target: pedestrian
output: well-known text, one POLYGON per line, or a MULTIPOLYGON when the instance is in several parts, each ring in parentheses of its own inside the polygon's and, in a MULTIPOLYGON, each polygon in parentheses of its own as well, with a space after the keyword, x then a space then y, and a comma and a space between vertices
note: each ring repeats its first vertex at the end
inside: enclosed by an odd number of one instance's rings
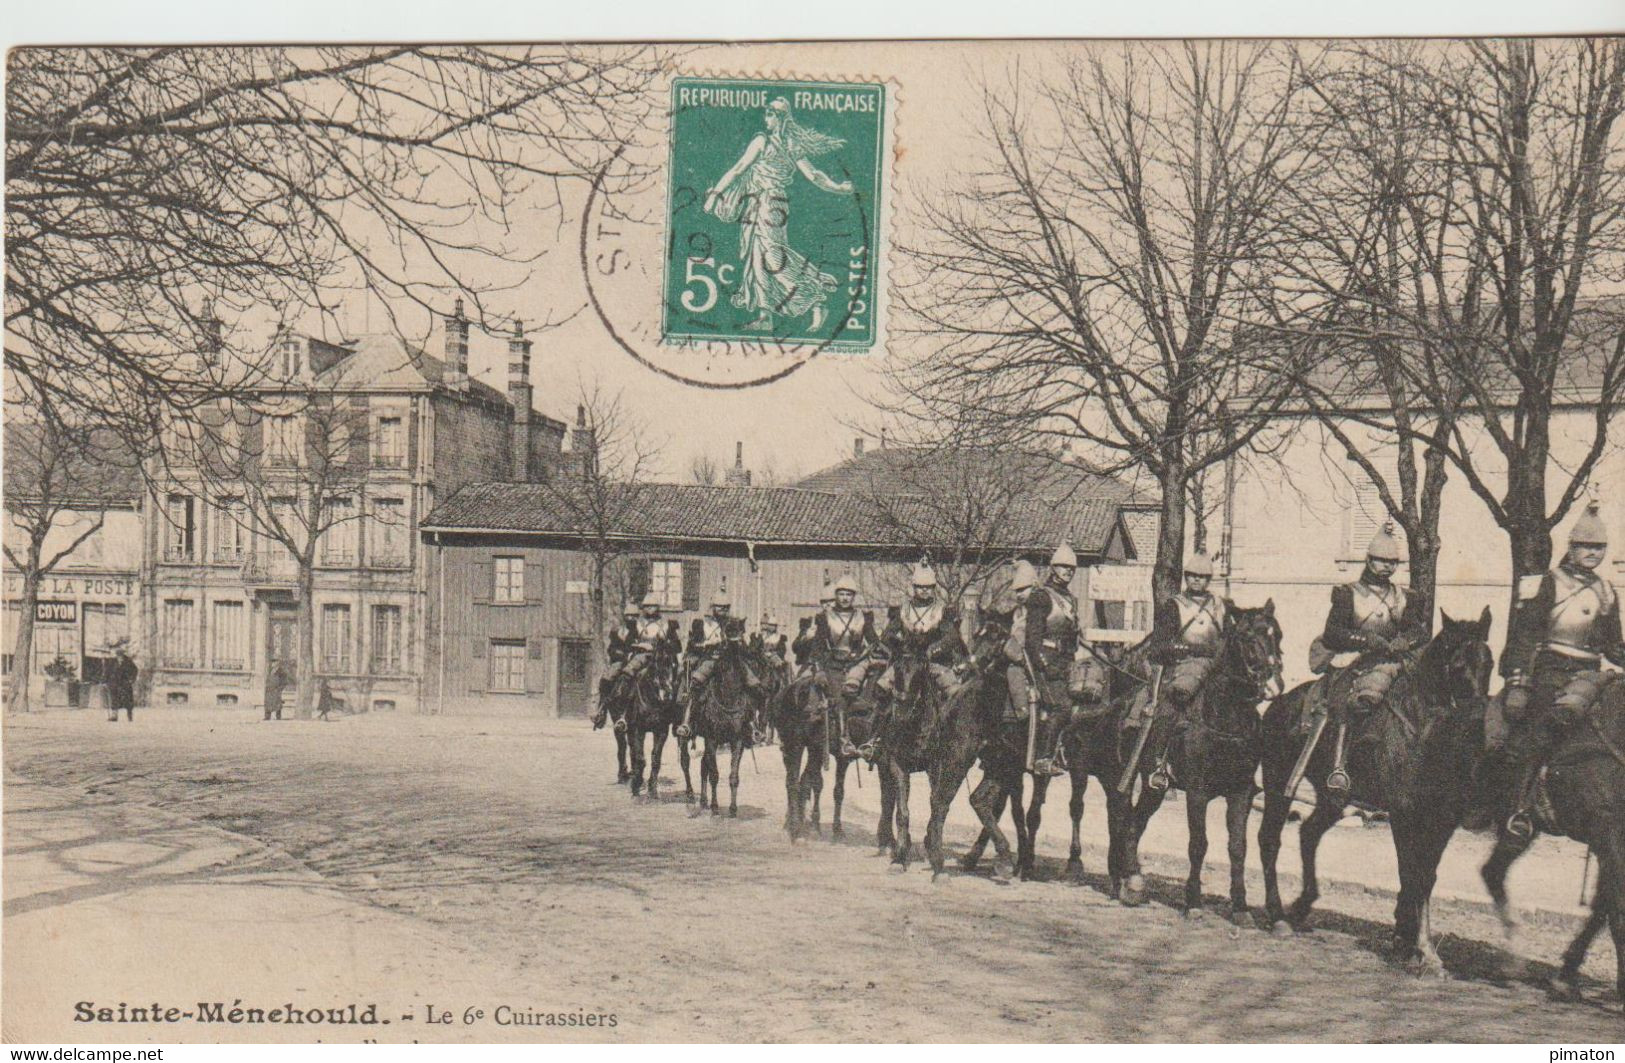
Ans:
POLYGON ((113 644, 114 660, 107 673, 109 722, 116 722, 121 708, 126 712, 127 722, 133 722, 133 706, 139 671, 138 667, 129 655, 127 641, 120 639, 113 644))
POLYGON ((268 721, 274 718, 281 721, 284 696, 288 680, 285 661, 273 660, 268 665, 265 690, 264 713, 264 720, 268 721))
POLYGON ((320 680, 319 687, 317 709, 317 719, 325 721, 329 720, 329 715, 332 710, 337 707, 337 700, 332 691, 330 681, 325 677, 320 680))

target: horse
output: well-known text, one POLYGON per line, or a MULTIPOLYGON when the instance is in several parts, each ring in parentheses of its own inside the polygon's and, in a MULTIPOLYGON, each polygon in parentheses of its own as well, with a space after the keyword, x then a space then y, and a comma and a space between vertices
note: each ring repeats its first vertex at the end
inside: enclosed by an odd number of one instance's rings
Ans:
POLYGON ((718 652, 714 669, 699 691, 690 695, 693 700, 692 717, 695 735, 704 739, 705 745, 702 757, 699 811, 709 807, 714 815, 721 815, 718 793, 720 777, 717 755, 720 748, 727 747, 730 754, 730 817, 738 814, 737 795, 741 760, 752 739, 751 725, 756 697, 747 689, 745 656, 748 650, 736 636, 742 625, 737 629, 730 627, 730 638, 718 652))
MULTIPOLYGON (((1430 936, 1430 899, 1442 853, 1470 807, 1483 741, 1484 718, 1493 656, 1487 642, 1492 616, 1487 607, 1477 621, 1456 620, 1441 611, 1441 628, 1422 649, 1408 653, 1385 699, 1349 747, 1348 765, 1353 785, 1347 796, 1365 806, 1388 812, 1401 884, 1395 910, 1395 947, 1400 959, 1423 973, 1445 973, 1430 936)), ((1264 874, 1267 914, 1276 935, 1286 937, 1305 924, 1319 895, 1315 859, 1320 839, 1342 814, 1344 798, 1328 799, 1326 782, 1336 760, 1331 745, 1322 743, 1310 759, 1305 774, 1317 793, 1312 813, 1299 824, 1303 885, 1299 896, 1287 910, 1282 908, 1276 865, 1292 795, 1283 790, 1302 746, 1297 724, 1314 680, 1272 700, 1262 719, 1264 810, 1258 836, 1264 874)))
POLYGON ((877 838, 883 843, 890 836, 893 871, 905 872, 912 847, 909 806, 912 773, 929 770, 931 749, 939 710, 943 697, 931 672, 931 662, 918 653, 905 653, 894 662, 896 681, 891 701, 875 722, 881 781, 881 815, 877 838))
MULTIPOLYGON (((1579 969, 1592 940, 1606 922, 1612 933, 1618 962, 1617 989, 1625 1004, 1625 878, 1625 683, 1614 677, 1604 684, 1590 713, 1558 744, 1546 768, 1544 783, 1547 807, 1536 813, 1537 829, 1563 835, 1589 845, 1598 862, 1598 884, 1588 922, 1564 953, 1562 966, 1551 987, 1560 997, 1578 998, 1579 969)), ((1511 864, 1528 849, 1528 842, 1510 845, 1498 843, 1482 873, 1510 942, 1517 927, 1504 882, 1511 864)))
MULTIPOLYGON (((610 692, 609 703, 616 718, 618 736, 624 730, 631 760, 630 769, 631 796, 636 800, 643 791, 645 766, 645 736, 652 736, 652 746, 647 764, 647 798, 653 800, 658 799, 658 783, 663 751, 668 735, 681 720, 676 698, 663 694, 657 676, 671 672, 670 657, 658 653, 640 675, 624 674, 618 677, 610 692)), ((691 802, 694 798, 690 768, 691 760, 687 742, 679 739, 677 746, 685 782, 685 799, 691 802)))
MULTIPOLYGON (((825 764, 832 759, 835 769, 831 841, 839 841, 845 834, 842 820, 847 770, 856 758, 843 754, 835 709, 841 697, 841 672, 810 668, 795 678, 769 705, 785 770, 787 809, 784 826, 793 844, 811 832, 822 835, 821 802, 825 764)), ((883 848, 891 844, 884 838, 879 842, 883 848)))
MULTIPOLYGON (((1227 613, 1217 656, 1204 683, 1187 706, 1184 726, 1180 734, 1164 738, 1173 775, 1185 792, 1189 867, 1185 888, 1186 917, 1197 918, 1203 913, 1202 871, 1208 845, 1207 809, 1216 796, 1225 798, 1230 868, 1231 919, 1237 926, 1252 927, 1245 885, 1246 829, 1254 792, 1254 778, 1260 761, 1258 705, 1281 692, 1281 635, 1272 598, 1259 608, 1233 608, 1227 613)), ((1143 784, 1126 837, 1126 866, 1138 872, 1138 844, 1148 823, 1163 802, 1165 790, 1143 784)), ((1151 777, 1150 757, 1144 755, 1137 768, 1143 780, 1151 777)), ((1167 731, 1172 724, 1155 718, 1152 728, 1167 731)))

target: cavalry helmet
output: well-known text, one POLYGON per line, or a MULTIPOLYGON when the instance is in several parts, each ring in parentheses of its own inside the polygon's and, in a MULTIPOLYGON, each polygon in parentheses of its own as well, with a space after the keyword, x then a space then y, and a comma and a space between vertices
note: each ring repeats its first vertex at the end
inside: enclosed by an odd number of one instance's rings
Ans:
POLYGON ((933 569, 927 565, 921 564, 914 567, 912 578, 912 587, 934 587, 938 584, 933 569))
POLYGON ((661 606, 664 604, 660 595, 654 591, 649 591, 643 598, 641 604, 644 606, 661 606))
POLYGON ((725 586, 721 586, 710 600, 713 607, 720 606, 728 606, 732 604, 729 595, 725 586))
POLYGON ((639 610, 639 604, 631 598, 625 600, 623 608, 623 615, 635 615, 639 610))
POLYGON ((1010 588, 1013 592, 1031 588, 1037 585, 1038 581, 1036 571, 1031 563, 1023 559, 1015 562, 1012 567, 1012 571, 1010 588))
POLYGON ((1578 544, 1600 546, 1607 546, 1607 534, 1605 525, 1599 515, 1599 504, 1594 501, 1589 503, 1584 513, 1575 523, 1570 532, 1569 539, 1570 544, 1578 544))
POLYGON ((1386 561, 1397 563, 1401 561, 1400 544, 1394 533, 1393 522, 1387 522, 1370 541, 1366 555, 1368 559, 1386 561))
POLYGON ((1078 568, 1078 559, 1072 547, 1067 542, 1062 542, 1057 548, 1050 560, 1050 566, 1061 566, 1078 568))
POLYGON ((1202 553, 1195 553, 1188 558, 1184 566, 1185 574, 1207 577, 1211 578, 1214 572, 1214 567, 1210 558, 1202 553))
POLYGON ((836 581, 833 588, 834 592, 847 591, 857 594, 858 589, 858 584, 854 577, 850 574, 845 574, 836 581))

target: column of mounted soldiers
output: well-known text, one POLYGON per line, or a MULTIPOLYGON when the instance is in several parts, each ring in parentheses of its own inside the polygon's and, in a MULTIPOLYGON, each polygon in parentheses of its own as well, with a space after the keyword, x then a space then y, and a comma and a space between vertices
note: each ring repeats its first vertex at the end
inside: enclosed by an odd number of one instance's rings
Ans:
MULTIPOLYGON (((766 737, 766 700, 799 676, 820 676, 833 693, 839 751, 844 757, 875 759, 876 716, 898 697, 896 664, 905 658, 925 661, 930 679, 944 695, 975 672, 1001 672, 1008 688, 1007 717, 1029 723, 1028 771, 1047 776, 1065 773, 1063 735, 1079 703, 1101 699, 1113 649, 1090 645, 1070 586, 1078 564, 1074 551, 1064 543, 1054 552, 1042 581, 1029 561, 1015 560, 967 642, 957 602, 941 597, 934 572, 925 562, 913 567, 909 599, 889 609, 885 626, 877 629, 873 612, 857 608, 858 582, 849 574, 825 586, 818 612, 802 619, 792 641, 770 615, 748 636, 723 586, 682 641, 677 622, 664 620, 658 594, 626 604, 624 619, 608 636, 609 669, 600 684, 594 727, 604 726, 610 692, 619 677, 654 672, 663 695, 687 705, 708 681, 725 646, 743 650, 758 742, 766 737), (874 697, 859 697, 872 684, 874 697)), ((1499 826, 1503 845, 1519 846, 1531 838, 1538 780, 1546 758, 1592 703, 1603 680, 1602 660, 1625 668, 1618 595, 1599 572, 1608 538, 1594 503, 1573 528, 1565 557, 1548 574, 1521 579, 1500 670, 1507 683, 1502 706, 1511 730, 1503 752, 1514 768, 1499 826)), ((1335 795, 1352 789, 1346 762, 1351 734, 1380 707, 1404 660, 1428 642, 1431 624, 1409 593, 1393 579, 1402 557, 1391 524, 1371 539, 1360 577, 1333 589, 1324 628, 1310 649, 1310 669, 1322 677, 1307 702, 1303 748, 1287 788, 1291 793, 1320 742, 1332 741, 1335 760, 1326 787, 1335 795)), ((1177 737, 1220 649, 1233 604, 1209 591, 1214 566, 1206 556, 1193 555, 1184 563, 1182 590, 1157 604, 1146 649, 1151 671, 1125 717, 1124 730, 1136 734, 1129 773, 1140 758, 1154 720, 1166 720, 1169 738, 1177 737)), ((1169 741, 1156 754, 1148 784, 1159 791, 1177 784, 1167 756, 1169 741)), ((688 738, 686 717, 677 737, 688 738)))

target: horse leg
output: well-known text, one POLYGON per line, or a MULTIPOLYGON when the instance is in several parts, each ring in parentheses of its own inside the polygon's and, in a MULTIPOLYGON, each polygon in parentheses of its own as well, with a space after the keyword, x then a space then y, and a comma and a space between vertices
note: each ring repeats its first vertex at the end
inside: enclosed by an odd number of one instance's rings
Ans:
POLYGON ((1518 839, 1502 830, 1499 834, 1491 854, 1481 869, 1481 877, 1494 904, 1495 910, 1503 929, 1504 946, 1509 953, 1516 954, 1520 921, 1510 904, 1506 888, 1506 876, 1511 866, 1527 849, 1532 842, 1533 837, 1518 839))
POLYGON ((1131 831, 1133 810, 1129 798, 1116 789, 1116 780, 1109 775, 1104 782, 1108 821, 1108 875, 1110 883, 1109 895, 1113 900, 1121 898, 1127 877, 1126 872, 1128 840, 1131 831))
POLYGON ((910 772, 894 758, 888 758, 893 782, 896 832, 891 869, 898 872, 906 871, 912 845, 909 805, 911 785, 910 772))
POLYGON ((1086 792, 1089 778, 1088 773, 1080 767, 1071 770, 1071 792, 1069 802, 1069 809, 1071 820, 1071 837, 1068 862, 1066 870, 1070 881, 1077 885, 1082 885, 1084 881, 1081 838, 1081 824, 1084 813, 1086 792))
POLYGON ((1237 926, 1247 929, 1255 927, 1247 901, 1245 869, 1247 853, 1247 828, 1252 806, 1252 788, 1250 782, 1242 789, 1226 795, 1226 818, 1231 886, 1231 920, 1237 926))
POLYGON ((1313 906, 1319 895, 1316 868, 1316 856, 1321 838, 1341 816, 1342 806, 1336 801, 1323 799, 1317 789, 1317 802, 1311 815, 1300 823, 1300 848, 1302 868, 1302 886, 1299 896, 1292 904, 1287 914, 1288 921, 1295 927, 1301 927, 1306 923, 1313 906))
POLYGON ((643 732, 638 727, 629 727, 626 735, 630 758, 631 775, 630 780, 630 793, 634 800, 640 797, 643 787, 643 778, 646 765, 644 750, 643 732))
POLYGON ((1186 811, 1188 834, 1188 849, 1189 868, 1185 890, 1185 918, 1196 919, 1203 915, 1202 881, 1202 871, 1208 845, 1206 825, 1207 809, 1210 799, 1208 794, 1186 790, 1186 811))
POLYGON ((807 748, 807 761, 803 777, 801 792, 804 807, 810 794, 811 807, 809 822, 814 833, 822 835, 821 816, 821 801, 825 747, 817 742, 811 742, 807 748))
POLYGON ((983 825, 983 836, 990 840, 995 850, 995 860, 993 875, 995 881, 1008 882, 1013 872, 1012 858, 1008 841, 999 826, 999 820, 1009 795, 994 772, 987 772, 971 794, 970 803, 983 825))
POLYGON ((1282 834, 1290 809, 1290 799, 1279 793, 1279 786, 1271 786, 1266 776, 1265 803, 1258 838, 1265 890, 1266 918, 1270 924, 1272 932, 1278 936, 1289 936, 1292 932, 1291 924, 1286 920, 1279 888, 1277 863, 1281 847, 1282 834))
MULTIPOLYGON (((651 734, 651 747, 646 793, 651 801, 658 800, 659 775, 661 768, 663 751, 667 738, 667 728, 662 725, 655 727, 651 734)), ((641 737, 638 742, 641 746, 641 737)))
POLYGON ((896 836, 893 825, 897 803, 897 790, 894 777, 890 768, 890 758, 886 756, 879 772, 880 798, 880 812, 876 830, 876 846, 875 855, 889 855, 895 846, 896 836))
POLYGON ((850 759, 837 756, 835 760, 836 776, 833 789, 833 803, 831 841, 839 840, 843 835, 842 815, 845 791, 846 773, 851 763, 850 759))
POLYGON ((786 740, 780 745, 781 759, 783 766, 786 803, 786 810, 783 826, 793 844, 799 839, 804 815, 802 806, 801 749, 797 743, 786 740))
POLYGON ((1147 893, 1138 854, 1138 847, 1146 827, 1164 800, 1165 791, 1156 791, 1147 786, 1143 786, 1139 800, 1132 807, 1132 815, 1123 842, 1124 851, 1122 868, 1125 876, 1121 899, 1125 905, 1136 906, 1144 902, 1147 893))
POLYGON ((617 751, 617 783, 626 783, 630 777, 630 772, 628 762, 629 745, 627 736, 623 731, 617 730, 615 736, 617 751))
POLYGON ((975 752, 973 748, 968 754, 961 750, 954 750, 952 755, 933 761, 928 773, 931 812, 929 818, 924 841, 927 857, 933 870, 933 881, 937 880, 944 870, 944 855, 942 845, 942 833, 950 806, 962 785, 974 760, 975 752))
POLYGON ((731 758, 729 779, 730 783, 730 805, 728 815, 733 818, 738 818, 738 803, 737 799, 740 777, 741 762, 745 751, 745 742, 741 739, 729 743, 731 758))
POLYGON ((1042 816, 1042 810, 1050 781, 1048 777, 1034 776, 1031 795, 1028 801, 1025 818, 1025 828, 1021 836, 1021 849, 1017 865, 1017 875, 1022 881, 1033 880, 1036 860, 1036 839, 1042 816))
POLYGON ((685 802, 694 803, 695 795, 691 775, 691 759, 690 744, 687 739, 677 736, 675 740, 677 744, 680 766, 684 777, 685 789, 685 802))

